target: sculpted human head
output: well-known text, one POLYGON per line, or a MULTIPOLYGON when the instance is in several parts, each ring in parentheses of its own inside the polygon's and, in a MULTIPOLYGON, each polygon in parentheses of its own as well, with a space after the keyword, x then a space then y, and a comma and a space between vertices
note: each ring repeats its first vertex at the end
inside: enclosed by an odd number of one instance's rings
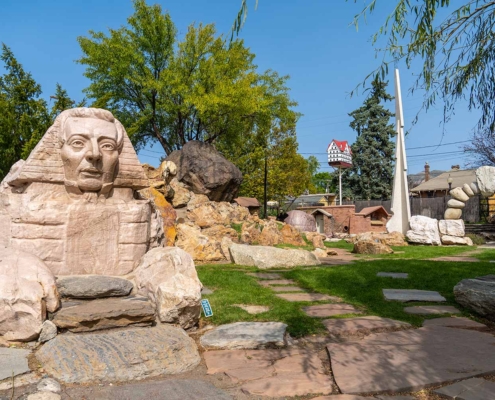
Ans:
POLYGON ((110 112, 101 109, 83 108, 64 111, 60 116, 59 137, 62 143, 61 156, 63 162, 66 185, 76 187, 82 192, 98 192, 112 184, 115 178, 118 165, 120 151, 122 150, 123 136, 123 127, 113 116, 110 112))

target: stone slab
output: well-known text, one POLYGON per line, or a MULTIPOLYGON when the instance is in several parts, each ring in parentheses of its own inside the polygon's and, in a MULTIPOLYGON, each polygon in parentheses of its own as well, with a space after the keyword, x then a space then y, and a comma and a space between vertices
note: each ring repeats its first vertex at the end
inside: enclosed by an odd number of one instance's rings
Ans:
POLYGON ((357 309, 351 305, 345 304, 320 304, 316 305, 304 307, 303 306, 303 310, 308 316, 313 317, 322 318, 329 317, 337 315, 354 314, 360 314, 363 312, 357 309))
POLYGON ((495 356, 493 350, 495 343, 495 337, 487 333, 470 330, 435 327, 425 327, 419 329, 387 333, 373 334, 357 342, 334 343, 327 346, 330 355, 332 371, 340 390, 347 394, 364 394, 390 392, 403 392, 418 391, 430 386, 495 372, 495 356))
POLYGON ((52 321, 58 328, 67 329, 73 332, 86 332, 127 326, 132 324, 149 325, 155 320, 155 310, 152 304, 144 297, 132 297, 99 299, 99 300, 75 302, 70 306, 66 306, 56 313, 52 321))
POLYGON ((370 398, 356 395, 347 395, 342 395, 321 396, 311 399, 313 400, 370 400, 370 398))
POLYGON ((432 391, 443 398, 455 400, 482 400, 495 399, 495 382, 488 381, 480 378, 472 378, 467 380, 454 383, 454 384, 432 391))
POLYGON ((404 289, 383 289, 383 293, 386 300, 392 300, 404 302, 414 301, 435 302, 444 302, 447 300, 437 292, 433 291, 418 290, 404 289))
POLYGON ((373 332, 389 330, 396 330, 410 328, 410 324, 400 321, 374 316, 366 316, 362 317, 358 317, 338 319, 332 319, 324 320, 323 323, 331 335, 342 336, 351 336, 356 335, 369 334, 373 332))
POLYGON ((246 394, 279 398, 298 396, 305 396, 313 394, 328 394, 332 392, 332 383, 329 375, 325 375, 325 369, 317 353, 304 350, 290 349, 270 349, 266 350, 241 350, 219 351, 208 351, 203 354, 208 370, 208 374, 224 373, 235 383, 241 382, 241 390, 246 394))
POLYGON ((408 273, 398 273, 382 272, 378 272, 377 275, 377 277, 388 277, 398 279, 407 279, 408 277, 408 273))
POLYGON ((288 279, 278 279, 276 280, 266 280, 257 282, 260 284, 260 285, 268 287, 274 285, 291 285, 296 283, 295 281, 288 279))
POLYGON ((282 275, 281 275, 277 273, 247 273, 247 275, 255 277, 259 279, 272 280, 282 279, 282 275))
POLYGON ((270 347, 282 347, 286 345, 285 340, 285 332, 288 325, 278 322, 238 322, 230 324, 222 325, 204 334, 200 340, 201 345, 206 349, 260 349, 270 347))
POLYGON ((468 318, 460 317, 448 317, 444 318, 438 318, 425 320, 423 323, 423 327, 444 327, 465 328, 486 328, 486 325, 479 323, 468 318))
POLYGON ((250 314, 254 315, 270 311, 270 307, 266 306, 253 305, 235 304, 232 306, 238 307, 244 310, 250 314))
POLYGON ((98 275, 72 275, 70 276, 61 276, 57 277, 57 286, 59 293, 62 297, 89 299, 117 296, 128 296, 133 288, 133 284, 129 280, 117 277, 98 275))
POLYGON ((195 342, 186 333, 183 329, 164 324, 148 328, 132 328, 107 332, 91 333, 79 335, 59 335, 54 339, 48 342, 36 353, 36 357, 47 373, 56 379, 68 383, 85 383, 98 380, 105 381, 125 381, 163 375, 182 373, 191 370, 199 364, 200 358, 195 342))
POLYGON ((304 292, 304 289, 294 286, 274 286, 270 288, 275 292, 304 292))
POLYGON ((325 301, 329 301, 340 302, 343 300, 336 296, 330 296, 325 294, 313 293, 288 293, 284 294, 277 294, 276 296, 285 300, 292 302, 304 302, 325 301))
POLYGON ((210 383, 204 381, 192 379, 172 379, 174 380, 154 381, 143 383, 137 383, 115 386, 103 386, 105 387, 94 386, 85 388, 81 387, 65 389, 70 399, 77 399, 108 400, 108 399, 131 400, 145 400, 156 399, 179 400, 230 400, 233 398, 224 391, 217 388, 210 383))
POLYGON ((452 306, 432 305, 430 306, 420 306, 404 307, 404 311, 409 314, 425 315, 446 314, 460 314, 460 311, 456 308, 452 306))
POLYGON ((10 378, 14 375, 15 376, 26 373, 30 371, 28 364, 28 358, 30 351, 22 349, 8 348, 0 347, 0 381, 4 379, 10 378))
MULTIPOLYGON (((383 400, 416 400, 416 398, 412 396, 405 395, 393 396, 388 396, 384 395, 386 396, 376 396, 376 399, 383 400)), ((368 398, 367 398, 368 400, 370 399, 368 398)))

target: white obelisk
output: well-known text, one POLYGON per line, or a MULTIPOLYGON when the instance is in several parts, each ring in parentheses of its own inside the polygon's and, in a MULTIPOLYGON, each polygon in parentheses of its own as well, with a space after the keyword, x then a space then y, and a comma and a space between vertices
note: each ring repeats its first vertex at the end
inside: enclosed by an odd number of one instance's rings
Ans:
POLYGON ((395 71, 395 92, 396 114, 396 128, 397 132, 396 143, 395 171, 394 172, 391 208, 393 215, 386 226, 388 232, 392 232, 396 231, 405 234, 409 228, 409 221, 411 216, 409 198, 409 193, 407 177, 407 163, 405 147, 404 132, 404 123, 399 72, 397 68, 395 71))

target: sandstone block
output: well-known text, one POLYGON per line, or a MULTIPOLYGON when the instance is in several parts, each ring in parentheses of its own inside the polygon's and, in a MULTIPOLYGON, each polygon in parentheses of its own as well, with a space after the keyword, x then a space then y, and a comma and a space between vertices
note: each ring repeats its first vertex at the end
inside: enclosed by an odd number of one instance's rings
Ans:
POLYGON ((175 178, 171 180, 170 185, 173 191, 173 196, 171 199, 172 204, 174 208, 178 208, 185 207, 191 199, 191 194, 189 190, 185 186, 185 185, 180 182, 175 178))
POLYGON ((190 328, 198 322, 200 315, 201 290, 202 286, 197 274, 192 257, 182 249, 175 247, 157 248, 150 251, 143 257, 134 273, 137 286, 139 293, 148 297, 156 307, 157 314, 161 322, 176 323, 185 328, 190 328))
POLYGON ((473 245, 471 239, 468 237, 461 237, 446 235, 442 235, 441 240, 442 240, 442 244, 447 245, 473 245))
POLYGON ((477 185, 478 185, 480 192, 483 197, 488 197, 492 196, 495 192, 495 167, 487 166, 482 166, 476 170, 477 185))
POLYGON ((353 253, 362 254, 390 254, 394 251, 387 245, 380 243, 372 241, 358 241, 354 244, 353 253))
POLYGON ((439 220, 439 228, 440 234, 461 237, 465 237, 465 227, 464 222, 461 218, 457 220, 439 220))
POLYGON ((224 256, 222 252, 221 244, 218 240, 212 239, 202 233, 201 229, 198 226, 185 224, 177 224, 177 237, 176 246, 182 249, 188 253, 197 261, 216 261, 224 259, 224 256))
POLYGON ((440 245, 441 243, 438 225, 438 220, 430 218, 423 216, 417 215, 411 217, 410 222, 410 229, 406 234, 408 241, 414 243, 436 245, 440 245))
MULTIPOLYGON (((306 244, 298 230, 292 226, 285 223, 284 226, 280 230, 281 239, 282 243, 290 244, 296 246, 305 246, 306 244)), ((319 236, 315 237, 316 243, 313 241, 314 246, 324 248, 323 242, 318 234, 319 236)))

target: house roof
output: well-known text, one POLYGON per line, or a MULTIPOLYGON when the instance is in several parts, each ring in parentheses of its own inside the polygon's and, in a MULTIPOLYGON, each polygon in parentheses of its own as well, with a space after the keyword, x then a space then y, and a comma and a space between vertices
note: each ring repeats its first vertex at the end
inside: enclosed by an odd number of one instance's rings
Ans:
POLYGON ((324 194, 320 194, 302 195, 300 196, 295 199, 288 199, 288 202, 292 204, 293 205, 298 205, 302 203, 307 205, 319 203, 323 203, 327 202, 327 198, 329 201, 331 197, 336 197, 336 193, 326 193, 324 194))
POLYGON ((316 213, 320 213, 328 217, 332 217, 332 214, 329 213, 325 210, 321 209, 317 209, 313 211, 309 214, 314 215, 316 213))
POLYGON ((347 141, 338 141, 334 139, 332 141, 327 148, 328 151, 328 149, 333 142, 334 142, 341 152, 344 152, 347 146, 349 153, 353 154, 352 153, 351 149, 347 141))
POLYGON ((452 188, 459 187, 466 183, 469 184, 476 182, 476 176, 474 168, 473 170, 458 170, 448 171, 443 173, 438 176, 427 181, 422 183, 409 191, 414 192, 434 191, 438 190, 448 190, 449 188, 448 182, 449 176, 452 178, 452 188))
POLYGON ((237 197, 239 198, 235 198, 234 200, 238 205, 249 208, 250 207, 259 207, 261 206, 259 202, 256 198, 242 197, 237 197))
POLYGON ((385 208, 382 206, 372 206, 374 207, 369 207, 363 208, 359 213, 355 213, 362 215, 367 216, 381 209, 382 209, 385 214, 389 215, 385 208))

